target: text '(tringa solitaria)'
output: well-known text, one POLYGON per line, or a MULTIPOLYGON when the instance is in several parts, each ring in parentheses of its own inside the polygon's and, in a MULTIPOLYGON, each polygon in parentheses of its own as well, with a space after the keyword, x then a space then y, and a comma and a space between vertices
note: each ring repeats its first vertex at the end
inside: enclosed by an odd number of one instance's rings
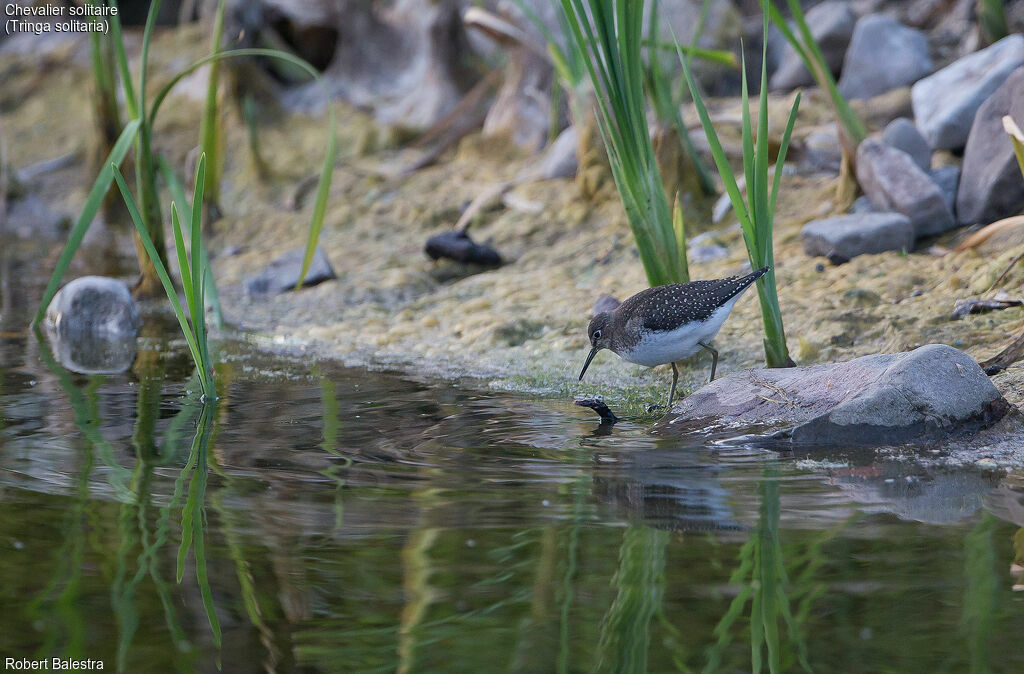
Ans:
POLYGON ((710 344, 743 292, 769 270, 765 267, 744 276, 666 285, 646 289, 628 298, 615 309, 597 314, 589 323, 588 334, 592 347, 580 374, 580 382, 596 354, 603 349, 610 349, 626 361, 650 367, 672 364, 673 378, 668 405, 672 404, 678 378, 676 362, 705 349, 713 355, 710 381, 714 379, 719 354, 710 344))

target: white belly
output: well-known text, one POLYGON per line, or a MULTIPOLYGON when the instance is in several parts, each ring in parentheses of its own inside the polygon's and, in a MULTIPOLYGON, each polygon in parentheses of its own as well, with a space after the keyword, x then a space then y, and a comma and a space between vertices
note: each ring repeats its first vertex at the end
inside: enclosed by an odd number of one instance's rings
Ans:
POLYGON ((617 352, 620 357, 629 362, 651 367, 677 361, 689 357, 701 349, 700 343, 709 343, 717 333, 728 316, 739 297, 738 296, 717 309, 705 322, 689 324, 671 331, 658 332, 649 334, 630 349, 617 352))

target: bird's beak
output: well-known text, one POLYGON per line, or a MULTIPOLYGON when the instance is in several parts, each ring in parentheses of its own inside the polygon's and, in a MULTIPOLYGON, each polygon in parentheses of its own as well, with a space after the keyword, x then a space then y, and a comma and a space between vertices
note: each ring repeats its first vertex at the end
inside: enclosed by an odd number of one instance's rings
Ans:
POLYGON ((599 349, 595 346, 591 350, 587 358, 579 376, 579 381, 582 381, 583 377, 591 362, 597 353, 599 349))

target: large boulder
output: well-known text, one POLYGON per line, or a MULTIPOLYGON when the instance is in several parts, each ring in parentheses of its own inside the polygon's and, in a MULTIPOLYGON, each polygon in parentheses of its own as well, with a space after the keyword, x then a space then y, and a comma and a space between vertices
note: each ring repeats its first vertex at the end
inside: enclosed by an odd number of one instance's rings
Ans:
POLYGON ((1024 35, 1013 34, 986 48, 962 58, 930 76, 919 81, 913 86, 911 94, 916 124, 933 149, 957 150, 965 146, 976 113, 984 101, 1003 84, 1012 72, 1024 63, 1024 35))
MULTIPOLYGON (((825 58, 826 63, 834 76, 839 74, 852 36, 857 19, 850 2, 843 0, 827 0, 808 10, 806 14, 807 23, 825 58)), ((794 48, 787 43, 782 53, 778 67, 770 80, 770 88, 786 90, 815 84, 815 80, 794 48)))
POLYGON ((1019 67, 978 109, 967 141, 957 197, 957 217, 962 224, 987 223, 1018 213, 1024 208, 1024 181, 1009 138, 1002 125, 1002 116, 1009 115, 1020 124, 1024 124, 1024 67, 1019 67))
POLYGON ((857 213, 808 222, 801 230, 801 239, 805 252, 812 256, 824 256, 836 263, 841 263, 863 254, 873 254, 889 251, 911 251, 915 237, 913 226, 908 218, 898 213, 857 213))
POLYGON ((681 433, 716 425, 772 429, 776 438, 788 438, 795 444, 820 446, 835 445, 885 446, 919 439, 936 440, 954 433, 969 433, 1001 419, 1011 408, 973 358, 950 346, 931 344, 906 353, 872 355, 841 363, 794 368, 758 369, 737 372, 718 379, 677 404, 658 428, 663 434, 681 433))
POLYGON ((892 18, 879 14, 863 16, 857 23, 842 68, 842 75, 838 84, 840 92, 847 98, 858 99, 871 98, 897 88, 910 85, 931 72, 932 66, 927 39, 920 31, 904 26, 892 18))
POLYGON ((917 237, 941 234, 955 226, 955 220, 938 187, 908 154, 873 138, 868 138, 858 146, 856 171, 858 182, 878 210, 899 212, 911 220, 917 237))

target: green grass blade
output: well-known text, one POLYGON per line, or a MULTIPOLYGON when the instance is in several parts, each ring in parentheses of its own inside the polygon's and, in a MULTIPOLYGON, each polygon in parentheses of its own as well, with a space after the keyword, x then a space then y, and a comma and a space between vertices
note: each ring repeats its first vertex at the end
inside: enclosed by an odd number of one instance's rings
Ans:
POLYGON ((991 44, 1009 35, 1009 27, 1005 7, 1005 0, 978 0, 976 11, 977 16, 986 44, 991 44))
POLYGON ((744 174, 746 186, 746 199, 749 218, 747 225, 742 227, 744 239, 748 250, 754 258, 759 258, 757 239, 755 235, 758 212, 756 206, 755 156, 754 141, 750 113, 749 92, 744 56, 741 78, 741 131, 744 174))
POLYGON ((650 285, 659 285, 685 280, 678 276, 685 264, 673 230, 672 211, 662 183, 647 126, 643 54, 643 2, 614 2, 610 0, 560 0, 570 52, 579 53, 594 90, 598 125, 608 156, 614 178, 650 285))
POLYGON ((330 135, 318 184, 312 219, 306 245, 302 268, 295 289, 301 288, 313 258, 322 228, 326 210, 335 162, 337 149, 337 128, 334 110, 330 107, 329 114, 330 135))
MULTIPOLYGON (((690 58, 697 58, 713 64, 725 66, 738 69, 739 65, 735 54, 729 50, 698 47, 694 45, 680 45, 680 49, 690 58)), ((655 49, 674 51, 675 47, 672 43, 667 42, 651 37, 642 40, 642 46, 655 49)))
POLYGON ((187 317, 180 304, 172 282, 166 269, 157 255, 156 249, 146 229, 134 199, 122 175, 116 166, 112 165, 114 178, 123 196, 126 206, 139 234, 140 238, 156 269, 158 275, 171 303, 196 365, 200 366, 200 356, 195 337, 189 325, 187 317))
MULTIPOLYGON (((213 61, 210 65, 208 84, 203 115, 200 125, 200 152, 206 154, 210 163, 205 190, 209 197, 216 201, 219 195, 219 183, 223 161, 222 136, 218 100, 220 61, 213 61)), ((219 0, 215 17, 211 51, 211 55, 217 55, 221 50, 221 46, 225 9, 225 0, 219 0)))
POLYGON ((821 89, 827 92, 836 114, 838 121, 852 141, 855 147, 868 135, 862 122, 839 91, 835 79, 827 65, 823 55, 812 34, 798 0, 786 0, 801 35, 800 39, 796 36, 779 10, 772 4, 771 0, 760 0, 770 19, 783 34, 789 44, 796 52, 821 89))
MULTIPOLYGON (((768 126, 768 102, 767 61, 766 52, 768 20, 764 16, 763 29, 761 73, 759 97, 758 128, 756 142, 755 160, 756 166, 753 190, 754 198, 747 197, 753 204, 755 214, 753 218, 758 235, 758 252, 763 261, 766 251, 772 247, 772 216, 768 208, 769 203, 768 178, 769 167, 768 126)), ((748 184, 748 193, 751 188, 748 184)))
POLYGON ((683 283, 689 281, 688 263, 686 251, 685 224, 682 204, 679 193, 677 193, 674 201, 673 222, 673 229, 675 236, 676 248, 680 252, 679 259, 679 268, 677 276, 684 279, 683 283))
POLYGON ((119 15, 119 10, 116 0, 110 0, 110 6, 116 10, 110 17, 111 37, 114 43, 116 59, 130 119, 138 119, 140 107, 136 96, 125 48, 119 15))
POLYGON ((786 127, 779 150, 775 166, 776 166, 769 207, 769 212, 774 219, 774 214, 785 161, 798 112, 801 99, 801 94, 798 92, 794 100, 786 127))
POLYGON ((190 297, 193 291, 192 286, 192 278, 187 261, 187 256, 179 218, 176 206, 172 201, 171 208, 172 231, 174 236, 176 251, 182 284, 186 297, 190 297))
POLYGON ((152 0, 149 9, 143 34, 140 59, 140 68, 138 92, 138 108, 140 114, 145 115, 146 88, 148 73, 148 57, 150 42, 162 0, 152 0))
MULTIPOLYGON (((191 204, 187 199, 181 182, 174 173, 174 171, 162 156, 158 156, 157 161, 161 174, 172 198, 172 205, 176 207, 184 234, 191 240, 191 216, 192 209, 191 204)), ((219 330, 224 327, 223 313, 215 280, 211 274, 206 287, 205 300, 213 310, 214 324, 219 330)), ((212 269, 208 254, 204 246, 200 253, 203 268, 212 269)))
MULTIPOLYGON (((206 173, 206 154, 201 154, 197 163, 192 203, 191 232, 191 273, 194 284, 193 289, 197 291, 202 277, 201 262, 201 252, 202 248, 201 233, 202 203, 203 199, 206 173)), ((198 332, 199 317, 205 313, 203 296, 187 295, 186 298, 188 302, 193 324, 198 332)))
POLYGON ((246 48, 220 52, 204 57, 191 63, 177 73, 162 87, 157 92, 149 109, 149 116, 151 120, 155 119, 159 110, 169 94, 178 83, 199 68, 207 64, 231 58, 254 57, 259 56, 281 60, 297 66, 310 75, 311 79, 322 80, 318 71, 306 61, 300 58, 279 50, 263 48, 246 48))
MULTIPOLYGON (((152 124, 162 104, 175 85, 196 69, 208 63, 215 63, 225 59, 246 56, 262 56, 279 59, 297 66, 306 72, 315 80, 322 83, 319 72, 305 60, 279 50, 278 49, 241 49, 213 54, 194 62, 175 75, 156 95, 149 113, 149 123, 152 124)), ((307 245, 302 274, 300 274, 299 285, 304 281, 304 277, 312 258, 324 219, 337 149, 337 133, 335 116, 328 97, 329 127, 328 146, 320 176, 307 245)))
POLYGON ((42 320, 49 304, 58 290, 61 281, 93 220, 100 208, 114 178, 111 165, 120 166, 134 139, 139 126, 139 120, 132 120, 125 126, 106 159, 87 197, 84 207, 70 233, 44 293, 32 325, 37 326, 42 320))
POLYGON ((713 157, 742 228, 746 230, 751 227, 748 210, 720 141, 711 121, 710 117, 685 58, 680 49, 678 56, 682 65, 684 74, 702 125, 710 145, 713 157))

